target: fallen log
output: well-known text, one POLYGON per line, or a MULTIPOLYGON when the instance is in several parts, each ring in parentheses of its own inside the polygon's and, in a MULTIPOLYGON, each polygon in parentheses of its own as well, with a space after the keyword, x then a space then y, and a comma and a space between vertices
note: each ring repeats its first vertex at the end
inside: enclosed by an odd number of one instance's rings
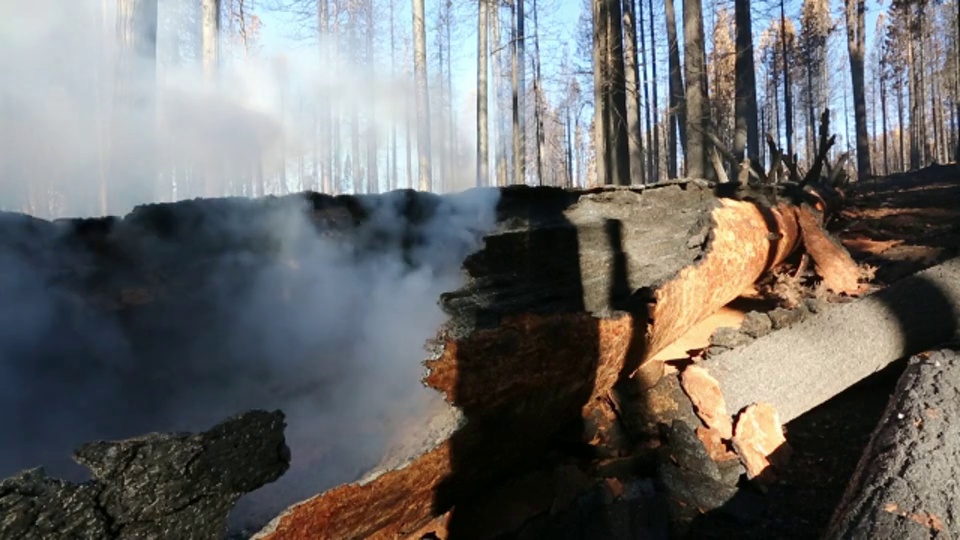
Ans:
MULTIPOLYGON (((765 272, 781 263, 802 244, 798 208, 808 203, 803 193, 762 203, 717 195, 714 185, 691 181, 644 188, 607 188, 584 191, 518 187, 499 190, 496 229, 463 264, 466 283, 439 301, 449 317, 431 345, 424 383, 444 398, 438 406, 418 412, 382 463, 357 483, 341 486, 291 508, 260 534, 267 538, 349 538, 399 535, 475 496, 544 454, 564 431, 608 410, 613 383, 632 375, 645 387, 660 379, 663 365, 649 360, 695 324, 741 294, 765 272)), ((252 269, 286 256, 275 229, 308 202, 307 212, 320 234, 344 240, 349 257, 361 257, 389 249, 414 262, 428 247, 458 261, 463 242, 441 236, 440 246, 430 245, 438 227, 451 228, 448 220, 432 219, 450 210, 442 196, 404 191, 381 196, 335 197, 312 194, 260 201, 205 200, 141 207, 124 218, 57 223, 34 221, 17 227, 38 228, 40 241, 11 246, 25 257, 57 255, 53 263, 37 262, 36 267, 57 268, 92 262, 92 270, 50 279, 69 280, 68 290, 94 300, 123 323, 118 330, 137 347, 139 364, 112 366, 125 377, 139 377, 154 364, 148 360, 170 343, 195 338, 197 325, 165 325, 181 319, 207 325, 216 314, 195 293, 211 274, 232 284, 227 290, 245 289, 249 266, 225 267, 224 261, 251 260, 252 269)), ((217 371, 186 355, 166 368, 194 384, 218 386, 217 371)), ((325 383, 303 373, 305 385, 293 391, 323 393, 325 383)), ((281 279, 264 294, 286 294, 281 279)), ((453 216, 468 221, 465 233, 472 234, 472 213, 453 216)), ((230 328, 215 328, 206 336, 229 335, 230 328)), ((227 366, 235 351, 227 351, 222 358, 227 366)), ((160 376, 159 381, 176 388, 175 381, 160 376)))
POLYGON ((227 532, 227 515, 240 496, 279 478, 288 468, 290 455, 284 441, 282 412, 252 411, 229 419, 205 432, 197 434, 153 434, 125 441, 88 443, 76 451, 74 460, 92 470, 93 480, 79 485, 48 477, 42 469, 32 469, 0 481, 0 538, 31 540, 81 539, 102 540, 125 538, 172 538, 221 539, 227 532))
MULTIPOLYGON (((385 460, 392 464, 368 476, 369 481, 341 486, 290 508, 257 536, 262 539, 391 537, 411 532, 426 521, 476 494, 544 452, 558 432, 606 404, 612 385, 630 374, 651 385, 661 377, 662 363, 646 361, 683 334, 687 329, 741 294, 767 270, 783 262, 801 243, 796 207, 785 201, 770 207, 746 201, 715 197, 707 184, 686 182, 652 188, 598 189, 584 192, 516 187, 502 190, 496 231, 485 238, 484 248, 465 260, 466 286, 440 299, 450 318, 437 337, 424 382, 441 393, 463 416, 430 433, 413 453, 385 460)), ((456 511, 447 527, 456 534, 456 511)))
POLYGON ((769 403, 778 411, 782 422, 786 423, 827 400, 869 375, 897 360, 922 351, 951 339, 957 334, 960 309, 960 258, 956 258, 899 281, 876 293, 849 303, 835 306, 816 316, 761 338, 741 348, 718 355, 704 362, 703 367, 718 381, 730 412, 736 412, 753 403, 769 403))
POLYGON ((916 355, 910 360, 862 457, 824 537, 829 539, 890 538, 907 539, 960 538, 960 518, 956 514, 957 501, 960 495, 956 481, 960 472, 960 404, 956 397, 960 389, 960 353, 948 349, 916 355))

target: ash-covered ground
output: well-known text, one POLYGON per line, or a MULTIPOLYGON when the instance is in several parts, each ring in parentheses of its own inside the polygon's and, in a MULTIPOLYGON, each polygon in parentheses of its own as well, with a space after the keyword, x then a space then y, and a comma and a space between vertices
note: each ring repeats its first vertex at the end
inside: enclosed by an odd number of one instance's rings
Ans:
POLYGON ((380 196, 330 198, 321 196, 255 200, 239 199, 201 200, 141 207, 122 219, 44 221, 17 214, 0 215, 0 427, 7 435, 0 453, 0 477, 42 465, 52 474, 79 481, 85 473, 69 460, 73 449, 87 440, 124 438, 152 431, 204 430, 229 416, 254 408, 281 409, 287 414, 287 440, 292 452, 292 468, 277 482, 245 498, 234 512, 232 529, 254 531, 288 505, 340 483, 356 480, 375 466, 421 408, 446 406, 437 393, 421 386, 425 345, 446 319, 437 298, 460 285, 462 258, 479 247, 483 234, 494 228, 497 190, 474 190, 449 196, 394 192, 380 196))

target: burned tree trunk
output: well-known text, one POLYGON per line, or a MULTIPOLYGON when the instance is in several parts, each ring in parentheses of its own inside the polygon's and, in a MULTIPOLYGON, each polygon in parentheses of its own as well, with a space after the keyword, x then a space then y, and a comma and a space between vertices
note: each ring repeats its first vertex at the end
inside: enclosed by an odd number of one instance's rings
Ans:
POLYGON ((912 538, 957 537, 960 533, 960 522, 955 513, 957 494, 956 480, 960 471, 960 402, 955 398, 960 389, 960 354, 953 349, 914 355, 902 376, 882 418, 865 451, 824 538, 912 538))

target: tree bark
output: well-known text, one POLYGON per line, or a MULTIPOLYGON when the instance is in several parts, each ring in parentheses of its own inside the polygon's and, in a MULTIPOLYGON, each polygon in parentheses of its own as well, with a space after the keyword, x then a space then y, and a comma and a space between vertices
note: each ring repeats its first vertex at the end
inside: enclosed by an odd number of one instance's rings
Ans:
POLYGON ((955 482, 960 472, 960 404, 955 397, 960 390, 960 354, 956 350, 944 349, 913 356, 901 377, 884 413, 863 454, 845 493, 833 516, 824 538, 830 539, 863 538, 920 538, 960 536, 960 520, 955 516, 956 500, 955 482))
POLYGON ((417 143, 419 190, 424 191, 432 190, 431 157, 430 114, 428 87, 424 0, 413 0, 412 5, 414 44, 414 64, 417 99, 416 113, 417 117, 417 143))
POLYGON ((759 159, 759 139, 755 72, 750 5, 749 0, 735 0, 736 47, 736 94, 735 109, 736 125, 733 151, 738 159, 742 159, 745 154, 752 159, 759 159))

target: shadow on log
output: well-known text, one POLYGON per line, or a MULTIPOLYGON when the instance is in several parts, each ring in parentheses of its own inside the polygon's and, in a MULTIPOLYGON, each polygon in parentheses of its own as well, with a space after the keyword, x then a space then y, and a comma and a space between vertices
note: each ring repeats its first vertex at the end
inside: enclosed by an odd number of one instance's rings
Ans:
POLYGON ((92 470, 93 480, 78 485, 49 477, 41 469, 29 470, 0 482, 0 538, 28 540, 150 538, 186 538, 218 540, 226 535, 228 514, 240 496, 275 480, 287 470, 290 456, 284 440, 284 418, 281 412, 252 411, 227 420, 206 432, 198 434, 152 434, 124 441, 88 443, 77 450, 75 460, 92 470))

